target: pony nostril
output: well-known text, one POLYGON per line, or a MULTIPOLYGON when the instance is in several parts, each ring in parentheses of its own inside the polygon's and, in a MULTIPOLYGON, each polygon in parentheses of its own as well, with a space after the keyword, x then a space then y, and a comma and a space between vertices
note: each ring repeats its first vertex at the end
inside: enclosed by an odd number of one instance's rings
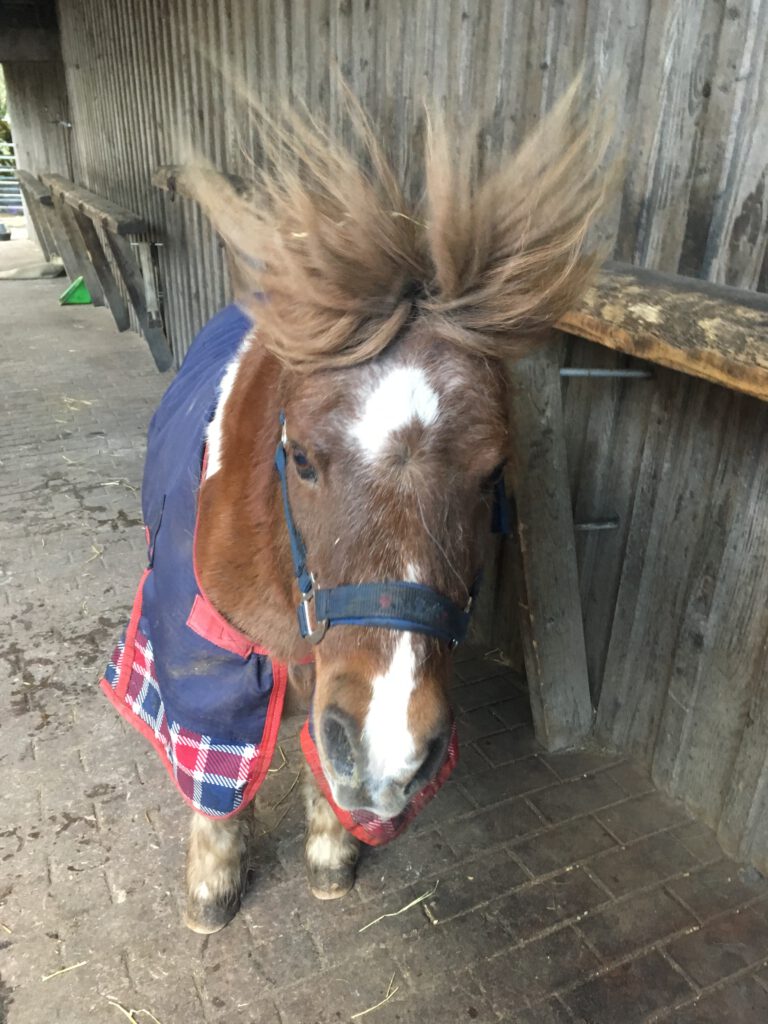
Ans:
POLYGON ((326 755, 335 774, 346 779, 351 779, 355 772, 355 763, 354 746, 351 738, 350 725, 346 720, 346 716, 338 710, 331 707, 326 710, 323 716, 322 728, 323 734, 323 743, 326 755))
POLYGON ((418 792, 436 776, 445 759, 450 735, 449 730, 444 730, 429 743, 426 756, 421 765, 404 790, 404 795, 409 798, 418 792))

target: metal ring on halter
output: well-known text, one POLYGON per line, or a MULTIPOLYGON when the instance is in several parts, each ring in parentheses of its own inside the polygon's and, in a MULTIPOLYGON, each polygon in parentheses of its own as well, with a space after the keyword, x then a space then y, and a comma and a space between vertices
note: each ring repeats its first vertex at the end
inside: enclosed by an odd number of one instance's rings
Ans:
POLYGON ((302 636, 314 645, 319 643, 324 637, 329 625, 329 621, 325 619, 319 621, 315 620, 314 627, 310 619, 310 607, 314 604, 315 592, 315 579, 311 574, 312 588, 306 593, 302 594, 300 603, 297 610, 299 615, 300 628, 302 636))

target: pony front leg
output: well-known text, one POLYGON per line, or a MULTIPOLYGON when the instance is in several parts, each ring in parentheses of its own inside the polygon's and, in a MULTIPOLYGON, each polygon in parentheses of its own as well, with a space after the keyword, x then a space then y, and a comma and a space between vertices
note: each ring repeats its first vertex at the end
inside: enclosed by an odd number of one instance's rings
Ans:
POLYGON ((345 895, 353 887, 355 879, 355 867, 359 851, 359 841, 348 833, 341 824, 309 772, 306 772, 304 791, 307 819, 307 831, 305 849, 305 862, 311 890, 315 897, 326 900, 337 899, 345 895))
POLYGON ((201 934, 211 934, 223 928, 237 914, 245 887, 248 867, 248 850, 251 828, 250 823, 251 815, 246 813, 222 820, 210 819, 196 813, 192 817, 186 874, 187 899, 184 922, 192 930, 201 934))

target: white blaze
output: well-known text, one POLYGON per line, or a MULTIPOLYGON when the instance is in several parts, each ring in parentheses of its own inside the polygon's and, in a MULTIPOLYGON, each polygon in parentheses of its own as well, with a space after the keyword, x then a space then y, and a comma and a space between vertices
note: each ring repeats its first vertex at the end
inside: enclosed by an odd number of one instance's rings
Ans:
POLYGON ((218 389, 218 399, 214 417, 208 425, 207 434, 207 452, 206 479, 212 477, 221 467, 223 435, 223 422, 227 401, 234 386, 242 358, 250 347, 252 337, 248 336, 243 342, 232 361, 228 364, 218 389))
POLYGON ((399 637, 389 666, 385 672, 372 680, 372 695, 363 731, 363 737, 368 755, 370 773, 374 778, 388 779, 406 776, 418 767, 413 739, 408 726, 408 712, 411 695, 416 686, 416 660, 411 634, 406 632, 399 637))
POLYGON ((350 431, 368 458, 374 458, 379 454, 392 433, 416 419, 426 426, 435 422, 439 413, 439 396, 431 385, 423 369, 416 367, 397 367, 381 378, 367 398, 361 415, 350 431))

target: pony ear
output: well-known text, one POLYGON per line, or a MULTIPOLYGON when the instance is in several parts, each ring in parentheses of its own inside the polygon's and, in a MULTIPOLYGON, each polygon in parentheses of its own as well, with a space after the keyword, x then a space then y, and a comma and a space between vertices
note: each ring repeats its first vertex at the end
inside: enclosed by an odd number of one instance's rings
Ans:
POLYGON ((437 319, 449 339, 488 355, 520 355, 521 334, 529 336, 554 323, 580 297, 604 254, 589 245, 589 232, 614 189, 618 167, 606 167, 613 119, 603 111, 587 116, 582 105, 583 80, 580 75, 512 157, 474 189, 467 158, 451 159, 449 136, 444 124, 429 127, 427 157, 427 242, 434 269, 433 291, 424 305, 437 319))

